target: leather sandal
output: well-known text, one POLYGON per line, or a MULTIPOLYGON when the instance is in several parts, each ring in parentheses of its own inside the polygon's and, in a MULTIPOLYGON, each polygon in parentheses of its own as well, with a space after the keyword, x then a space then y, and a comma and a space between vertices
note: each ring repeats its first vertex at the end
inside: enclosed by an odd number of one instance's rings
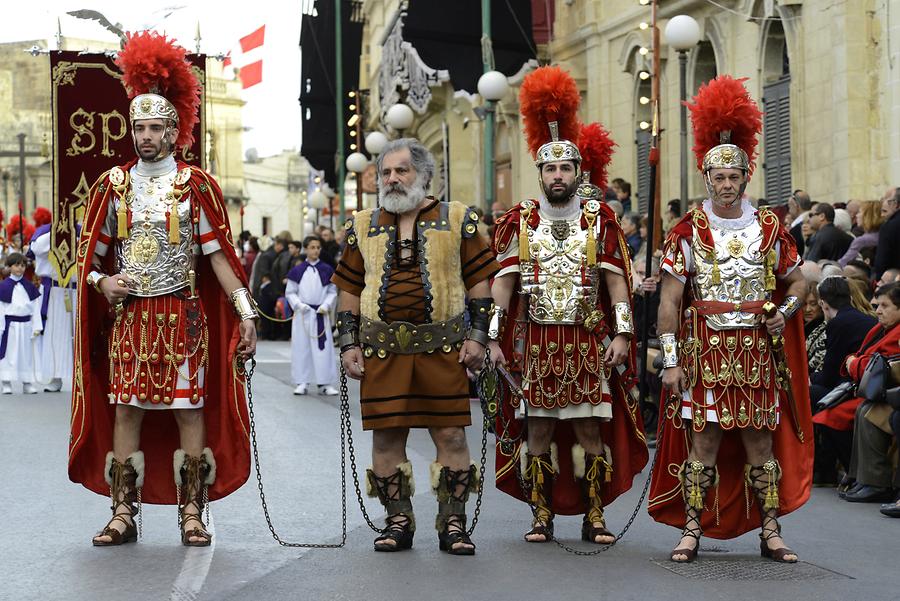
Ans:
POLYGON ((374 540, 374 550, 377 552, 394 552, 411 549, 413 545, 414 532, 411 528, 412 520, 404 514, 397 514, 388 518, 388 522, 386 530, 374 540))
POLYGON ((552 541, 554 536, 554 525, 551 517, 546 521, 535 520, 532 525, 532 529, 525 533, 525 541, 531 543, 544 543, 552 541), (529 539, 528 536, 539 535, 544 537, 543 540, 539 540, 529 539))
POLYGON ((447 529, 438 533, 439 543, 439 549, 453 555, 475 555, 475 546, 465 529, 466 523, 464 516, 454 515, 447 522, 447 529), (455 547, 453 546, 461 543, 466 546, 455 547))
POLYGON ((775 537, 780 537, 781 528, 780 524, 776 529, 766 528, 759 534, 760 540, 760 545, 761 557, 769 559, 779 563, 797 563, 798 560, 796 552, 787 547, 776 549, 771 549, 768 545, 768 540, 775 537), (786 559, 786 555, 793 555, 795 559, 786 559))
POLYGON ((590 542, 594 544, 603 545, 608 545, 613 544, 614 540, 610 542, 597 542, 597 536, 607 536, 615 539, 615 535, 607 529, 603 520, 591 520, 585 519, 582 524, 582 530, 581 535, 582 541, 590 542), (598 527, 593 525, 594 521, 598 521, 604 525, 598 527))
POLYGON ((117 514, 112 517, 103 530, 92 539, 93 546, 116 546, 137 541, 138 537, 138 531, 133 519, 128 521, 126 514, 117 514), (112 526, 117 521, 125 525, 124 531, 120 531, 112 526), (98 537, 109 536, 111 541, 104 541, 98 540, 98 537))
POLYGON ((673 550, 670 555, 670 561, 677 563, 691 563, 699 556, 700 539, 702 532, 700 528, 686 528, 682 531, 682 537, 690 537, 695 539, 698 543, 692 548, 679 547, 673 550), (685 556, 685 559, 675 559, 676 554, 685 556))
POLYGON ((184 546, 195 547, 205 547, 211 545, 212 534, 207 531, 199 515, 184 512, 181 526, 182 528, 181 541, 184 546), (196 522, 200 525, 192 528, 184 528, 190 522, 196 522), (191 540, 191 538, 198 538, 201 540, 191 540))

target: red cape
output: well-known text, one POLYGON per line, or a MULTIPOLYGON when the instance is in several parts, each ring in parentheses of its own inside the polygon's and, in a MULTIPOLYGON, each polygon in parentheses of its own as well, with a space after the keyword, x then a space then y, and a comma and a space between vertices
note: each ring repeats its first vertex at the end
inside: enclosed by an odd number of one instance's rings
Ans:
MULTIPOLYGON (((782 468, 782 477, 779 487, 781 516, 800 507, 808 500, 811 488, 814 450, 812 421, 809 400, 807 360, 802 315, 799 311, 786 325, 784 332, 786 358, 792 374, 791 383, 799 415, 794 415, 784 393, 780 397, 780 424, 773 433, 773 451, 782 468), (798 423, 804 433, 804 443, 799 442, 795 427, 798 423)), ((680 417, 681 406, 680 402, 661 407, 656 464, 651 484, 648 511, 656 521, 680 528, 685 524, 685 506, 678 477, 678 470, 687 457, 690 441, 688 429, 676 426, 683 423, 680 417)), ((725 433, 719 452, 717 465, 720 479, 718 488, 719 518, 717 523, 716 512, 711 510, 702 512, 701 523, 705 536, 722 539, 733 538, 762 526, 755 499, 748 518, 744 493, 744 477, 745 453, 736 428, 725 433)), ((781 262, 796 262, 796 247, 789 233, 774 217, 774 222, 765 217, 763 213, 764 245, 768 247, 777 241, 781 243, 781 262)), ((666 242, 667 248, 681 238, 691 239, 693 212, 687 214, 675 227, 666 242)), ((780 281, 773 298, 778 305, 786 292, 780 281)), ((712 487, 706 496, 706 507, 713 508, 716 490, 712 487)), ((663 390, 663 400, 670 395, 663 390)), ((699 235, 706 237, 702 227, 699 235)), ((685 288, 685 303, 689 291, 685 288)))
MULTIPOLYGON (((107 215, 112 189, 107 171, 92 187, 80 239, 77 260, 79 318, 76 322, 74 368, 68 472, 70 479, 101 495, 110 494, 103 472, 106 453, 111 451, 115 408, 108 400, 108 341, 113 321, 110 307, 86 281, 102 224, 107 215)), ((201 257, 197 270, 197 284, 208 321, 209 341, 209 361, 205 383, 205 404, 203 409, 207 432, 207 446, 212 450, 217 464, 216 480, 209 490, 210 500, 221 498, 238 489, 248 479, 250 466, 248 416, 244 390, 245 380, 232 359, 239 339, 239 322, 206 257, 201 257)), ((142 499, 145 503, 174 504, 176 499, 173 471, 173 453, 179 446, 178 430, 171 411, 145 411, 140 448, 145 454, 146 468, 142 499)), ((179 162, 178 169, 190 167, 192 172, 189 183, 191 199, 199 202, 234 273, 247 286, 246 276, 234 249, 227 215, 220 188, 214 180, 201 170, 179 162)), ((105 273, 115 273, 114 252, 108 252, 103 261, 105 273)), ((134 160, 121 167, 126 172, 135 164, 134 160)))
MULTIPOLYGON (((601 424, 601 440, 611 449, 613 470, 611 482, 604 484, 601 489, 601 496, 604 506, 613 502, 617 497, 631 488, 634 476, 639 474, 648 461, 648 454, 640 409, 628 393, 636 385, 635 368, 635 345, 633 340, 627 368, 622 377, 615 369, 609 382, 613 408, 613 419, 601 424)), ((571 426, 566 420, 558 420, 554 436, 558 451, 559 471, 554 486, 551 507, 555 514, 566 515, 584 514, 587 509, 579 486, 574 477, 571 449, 576 442, 571 426)), ((516 472, 522 442, 515 443, 511 449, 504 449, 499 439, 496 445, 496 486, 502 491, 522 501, 528 500, 521 489, 516 472)), ((614 213, 605 203, 601 203, 598 249, 609 256, 617 249, 622 257, 626 280, 631 283, 630 263, 626 243, 614 213)), ((493 243, 493 253, 505 250, 513 236, 518 236, 521 205, 516 205, 497 221, 493 243)), ((496 431, 510 438, 524 436, 524 422, 515 418, 517 400, 513 401, 508 395, 501 402, 502 419, 497 420, 496 431)), ((513 357, 515 329, 514 322, 519 312, 518 294, 514 294, 510 302, 508 324, 501 345, 504 353, 513 367, 521 365, 521 357, 513 357)), ((611 306, 605 287, 600 287, 600 306, 605 315, 612 315, 611 306)), ((597 329, 597 336, 609 334, 609 324, 604 321, 597 329)), ((536 209, 531 212, 531 225, 535 225, 539 217, 536 209)), ((587 227, 582 217, 582 227, 587 227)))

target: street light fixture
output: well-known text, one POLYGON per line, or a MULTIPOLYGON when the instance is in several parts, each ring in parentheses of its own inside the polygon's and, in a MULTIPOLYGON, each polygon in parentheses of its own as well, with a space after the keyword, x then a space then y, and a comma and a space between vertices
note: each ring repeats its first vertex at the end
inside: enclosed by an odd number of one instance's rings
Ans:
POLYGON ((328 202, 328 198, 320 188, 317 188, 315 192, 308 197, 308 206, 316 210, 316 225, 319 226, 319 212, 325 207, 328 202))
POLYGON ((403 103, 398 103, 391 106, 388 110, 385 116, 385 122, 394 129, 400 132, 409 128, 412 124, 414 120, 414 114, 412 109, 407 105, 403 103))
POLYGON ((501 72, 494 70, 489 70, 481 75, 476 85, 479 93, 485 101, 484 134, 484 192, 485 214, 490 213, 494 202, 495 168, 494 145, 494 104, 505 96, 509 90, 509 84, 506 76, 501 72))
POLYGON ((682 211, 686 209, 688 198, 688 167, 687 144, 687 112, 685 104, 686 96, 686 74, 687 52, 696 47, 700 39, 700 27, 696 20, 687 15, 678 15, 670 19, 665 29, 665 37, 669 45, 677 51, 679 56, 680 108, 680 184, 681 206, 682 211))
POLYGON ((380 131, 373 131, 366 135, 364 143, 366 151, 373 155, 380 155, 388 140, 386 135, 380 131))

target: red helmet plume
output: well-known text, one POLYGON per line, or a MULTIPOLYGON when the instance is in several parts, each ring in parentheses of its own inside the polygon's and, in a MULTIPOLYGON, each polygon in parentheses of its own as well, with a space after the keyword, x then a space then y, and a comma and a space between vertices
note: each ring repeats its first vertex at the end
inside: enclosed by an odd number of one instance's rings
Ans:
POLYGON ((704 158, 710 150, 722 144, 734 144, 746 153, 748 166, 748 175, 752 173, 755 166, 756 150, 758 142, 757 137, 762 127, 762 113, 744 86, 745 78, 736 79, 727 75, 720 75, 701 87, 691 103, 685 103, 690 110, 694 134, 694 144, 693 149, 698 161, 698 169, 703 170, 704 158))
MULTIPOLYGON (((11 215, 11 217, 6 227, 7 239, 11 238, 16 235, 19 234, 20 230, 19 222, 20 218, 18 214, 11 215)), ((34 226, 29 222, 27 218, 23 218, 22 224, 23 238, 25 242, 29 241, 34 232, 34 226)))
POLYGON ((129 98, 148 93, 161 95, 172 104, 177 114, 179 133, 175 146, 190 146, 193 141, 193 127, 199 118, 200 96, 201 86, 187 59, 187 51, 163 35, 150 31, 143 31, 136 33, 126 33, 126 44, 119 53, 116 62, 123 73, 123 84, 127 89, 129 98))
POLYGON ((557 66, 545 66, 537 69, 526 76, 522 83, 519 94, 520 106, 528 146, 533 156, 537 154, 538 149, 551 139, 548 123, 556 121, 559 129, 559 138, 577 144, 580 131, 580 123, 577 116, 577 112, 580 102, 580 96, 576 83, 569 73, 557 66))
POLYGON ((32 214, 32 218, 34 222, 35 227, 39 227, 52 222, 52 214, 50 210, 44 207, 37 207, 32 214))
POLYGON ((582 158, 581 168, 585 172, 590 172, 590 183, 605 191, 607 183, 607 168, 611 160, 616 144, 611 138, 609 132, 598 123, 592 123, 586 125, 582 125, 579 142, 579 148, 582 158))

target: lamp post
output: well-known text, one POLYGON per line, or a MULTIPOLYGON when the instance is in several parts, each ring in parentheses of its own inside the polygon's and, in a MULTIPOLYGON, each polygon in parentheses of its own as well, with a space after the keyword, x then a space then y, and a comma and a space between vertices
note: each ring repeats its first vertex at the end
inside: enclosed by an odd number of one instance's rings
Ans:
POLYGON ((346 162, 346 168, 355 174, 356 182, 357 211, 362 210, 362 189, 361 182, 362 174, 368 166, 369 162, 368 158, 360 152, 354 152, 347 157, 346 162))
POLYGON ((697 45, 700 39, 700 29, 696 20, 687 15, 678 15, 670 19, 665 29, 665 36, 667 43, 677 51, 679 59, 680 107, 680 192, 682 213, 686 209, 688 198, 688 171, 687 136, 687 109, 685 105, 686 97, 686 73, 687 53, 697 45))
POLYGON ((479 79, 477 86, 479 93, 485 101, 484 136, 484 190, 485 214, 490 214, 494 200, 494 173, 495 169, 494 146, 494 104, 505 96, 509 89, 507 78, 503 73, 493 70, 485 72, 479 79))
POLYGON ((319 216, 320 212, 326 205, 329 199, 321 189, 322 188, 318 188, 309 197, 308 201, 309 207, 315 209, 316 213, 316 225, 319 226, 319 216))

